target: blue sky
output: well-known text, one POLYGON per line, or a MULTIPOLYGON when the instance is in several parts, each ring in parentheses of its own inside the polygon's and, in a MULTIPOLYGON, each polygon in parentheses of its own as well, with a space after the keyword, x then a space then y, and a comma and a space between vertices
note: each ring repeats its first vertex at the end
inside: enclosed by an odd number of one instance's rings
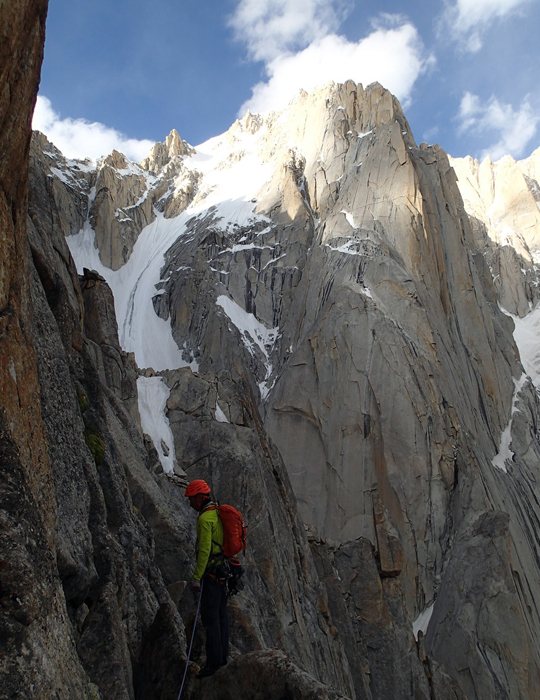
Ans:
POLYGON ((540 0, 418 0, 409 3, 391 0, 114 0, 50 0, 43 71, 34 127, 43 131, 69 157, 95 157, 117 148, 139 161, 154 141, 162 141, 173 127, 193 146, 225 131, 244 110, 261 111, 282 106, 301 88, 310 89, 320 81, 352 79, 365 85, 376 79, 400 98, 417 142, 438 143, 453 156, 472 155, 480 159, 489 153, 494 160, 507 153, 517 158, 527 157, 540 143, 540 0))

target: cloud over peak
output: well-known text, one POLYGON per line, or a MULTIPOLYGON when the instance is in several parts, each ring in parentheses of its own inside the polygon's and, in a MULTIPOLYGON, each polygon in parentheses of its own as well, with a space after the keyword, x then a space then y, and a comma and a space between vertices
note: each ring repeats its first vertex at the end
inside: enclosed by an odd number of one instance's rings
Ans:
POLYGON ((371 22, 371 33, 355 42, 337 32, 350 6, 349 2, 320 0, 240 0, 231 23, 235 27, 237 39, 246 42, 249 57, 265 62, 266 79, 252 87, 252 95, 239 110, 240 116, 249 108, 253 113, 281 109, 302 90, 309 91, 333 81, 344 82, 350 79, 367 85, 376 81, 391 91, 406 105, 409 100, 415 82, 435 61, 427 54, 416 27, 402 15, 382 14, 371 22))
POLYGON ((66 157, 78 159, 90 158, 95 160, 110 153, 116 149, 134 161, 139 162, 146 156, 155 143, 147 139, 142 140, 132 139, 114 129, 97 122, 90 122, 84 119, 61 118, 59 114, 54 110, 49 99, 43 96, 38 96, 33 118, 33 129, 41 131, 66 157))

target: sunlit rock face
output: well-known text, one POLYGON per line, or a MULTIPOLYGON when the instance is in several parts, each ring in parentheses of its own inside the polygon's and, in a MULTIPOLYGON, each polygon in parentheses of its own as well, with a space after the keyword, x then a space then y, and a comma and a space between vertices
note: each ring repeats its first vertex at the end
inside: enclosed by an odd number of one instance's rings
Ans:
POLYGON ((538 183, 540 178, 540 151, 536 150, 529 158, 517 162, 508 155, 494 163, 488 157, 481 163, 471 158, 449 159, 458 177, 458 185, 464 201, 464 208, 470 216, 478 250, 483 252, 490 267, 501 305, 510 313, 523 317, 538 304, 538 264, 540 260, 540 188, 538 183))
MULTIPOLYGON (((178 473, 209 477, 236 500, 249 494, 272 513, 266 521, 258 509, 252 516, 266 546, 254 550, 253 565, 279 603, 276 614, 260 602, 264 584, 258 579, 236 611, 238 625, 263 649, 280 643, 293 663, 349 698, 534 698, 538 688, 540 620, 534 602, 540 595, 538 568, 539 492, 538 400, 535 388, 524 373, 513 337, 514 322, 500 308, 522 316, 535 301, 536 160, 495 165, 451 162, 441 148, 417 145, 397 100, 377 83, 366 88, 350 82, 302 95, 279 114, 247 115, 224 134, 194 149, 174 132, 139 166, 114 153, 83 176, 81 164, 51 165, 36 156, 37 172, 46 167, 60 219, 74 223, 60 223, 78 267, 94 268, 113 290, 122 352, 132 353, 147 377, 159 370, 171 393, 166 405, 178 473), (70 176, 88 183, 88 195, 69 191, 70 176), (307 530, 310 550, 296 520, 296 509, 307 530), (523 280, 518 283, 517 267, 525 258, 523 280), (284 544, 271 553, 273 537, 284 544)), ((250 667, 284 668, 279 657, 251 656, 250 667)), ((290 670, 300 688, 312 688, 290 670)), ((217 675, 208 696, 220 688, 217 675)))

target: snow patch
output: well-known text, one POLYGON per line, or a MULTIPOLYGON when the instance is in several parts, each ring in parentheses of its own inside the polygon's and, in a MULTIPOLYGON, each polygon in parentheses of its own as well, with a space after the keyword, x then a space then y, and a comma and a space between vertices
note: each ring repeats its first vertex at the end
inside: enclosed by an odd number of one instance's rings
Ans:
POLYGON ((220 295, 217 300, 217 305, 221 307, 234 326, 239 330, 243 343, 253 357, 256 357, 255 347, 258 347, 263 355, 266 369, 265 381, 259 385, 262 398, 265 399, 270 390, 266 384, 272 373, 272 367, 269 357, 269 353, 278 336, 279 328, 268 328, 258 321, 253 314, 248 313, 231 299, 224 295, 220 295))
POLYGON ((416 639, 418 642, 418 635, 421 630, 424 636, 427 631, 433 612, 434 608, 434 602, 424 610, 418 617, 413 624, 413 632, 416 639))
POLYGON ((142 169, 139 166, 129 160, 125 168, 116 169, 116 174, 121 177, 129 176, 133 175, 137 176, 143 173, 142 169))
POLYGON ((343 209, 340 213, 344 214, 346 218, 347 222, 348 222, 352 229, 354 229, 358 228, 355 223, 353 216, 351 213, 344 210, 343 209))
POLYGON ((325 245, 326 247, 335 252, 339 252, 344 253, 351 255, 361 255, 361 253, 356 250, 350 249, 354 246, 358 246, 358 240, 352 239, 338 247, 334 247, 327 243, 325 245))
POLYGON ((269 354, 268 349, 275 343, 279 330, 278 328, 269 329, 257 320, 255 316, 247 312, 226 295, 220 295, 217 300, 217 304, 222 307, 227 316, 240 332, 244 343, 252 355, 255 357, 254 344, 260 349, 267 361, 269 361, 269 354))
POLYGON ((508 425, 504 430, 501 436, 500 443, 499 452, 492 460, 492 465, 507 473, 506 464, 507 459, 511 461, 514 455, 510 448, 511 440, 511 435, 513 416, 518 410, 517 405, 518 395, 529 377, 524 373, 519 380, 514 380, 515 385, 511 413, 508 425))
POLYGON ((137 381, 139 411, 141 419, 141 425, 144 433, 148 434, 151 438, 165 472, 170 473, 174 472, 175 455, 174 440, 167 416, 165 412, 166 404, 170 394, 170 390, 163 381, 161 377, 139 377, 137 381), (163 449, 164 444, 167 450, 163 449))
POLYGON ((237 244, 232 246, 232 248, 228 248, 222 251, 218 254, 221 255, 228 253, 235 253, 240 252, 246 250, 264 250, 266 249, 271 250, 275 249, 271 246, 267 245, 262 246, 258 246, 254 244, 237 244))
POLYGON ((67 173, 55 167, 51 167, 50 169, 53 174, 61 181, 66 185, 73 186, 73 179, 70 173, 67 173))
POLYGON ((261 272, 263 272, 271 265, 275 263, 279 260, 286 257, 288 253, 284 253, 282 254, 276 258, 271 259, 261 270, 261 272))
POLYGON ((224 423, 230 423, 230 422, 223 411, 219 405, 219 404, 216 400, 215 417, 216 421, 224 423))
MULTIPOLYGON (((199 171, 203 179, 200 186, 204 191, 204 210, 217 205, 220 214, 226 222, 236 223, 240 226, 248 225, 253 218, 256 201, 252 201, 263 186, 272 179, 272 163, 262 163, 256 152, 256 144, 266 133, 264 126, 254 134, 239 131, 235 136, 235 148, 232 153, 230 140, 222 136, 213 138, 197 147, 196 153, 184 161, 185 168, 199 171)), ((271 223, 270 219, 257 215, 256 220, 271 223)))
POLYGON ((91 173, 95 172, 96 164, 92 159, 87 159, 83 161, 70 159, 66 159, 66 167, 73 169, 81 171, 80 172, 91 173))

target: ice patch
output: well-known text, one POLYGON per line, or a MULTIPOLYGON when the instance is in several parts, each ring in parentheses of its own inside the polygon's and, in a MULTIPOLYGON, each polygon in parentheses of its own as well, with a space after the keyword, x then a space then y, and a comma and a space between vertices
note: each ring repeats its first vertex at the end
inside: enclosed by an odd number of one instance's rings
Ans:
POLYGON ((345 253, 351 255, 361 255, 361 253, 356 250, 352 250, 351 248, 358 245, 358 240, 352 240, 348 241, 342 245, 338 247, 334 247, 327 243, 324 245, 331 250, 337 252, 345 253))
POLYGON ((347 222, 348 222, 352 229, 354 229, 358 228, 355 223, 353 216, 351 213, 344 210, 343 209, 340 213, 344 214, 346 218, 347 222))
POLYGON ((230 423, 223 411, 219 405, 220 404, 216 401, 215 417, 216 421, 224 423, 230 423))
POLYGON ((422 612, 418 617, 413 624, 413 632, 417 641, 418 639, 418 635, 420 631, 425 635, 427 631, 433 612, 434 608, 434 602, 422 612))
POLYGON ((73 180, 71 174, 65 172, 55 167, 51 167, 51 172, 61 181, 65 184, 71 187, 73 186, 73 180))
POLYGON ((515 386, 510 419, 509 423, 501 435, 499 451, 497 455, 492 460, 492 465, 507 473, 506 464, 507 459, 511 461, 514 455, 510 448, 511 440, 511 434, 513 418, 513 415, 518 411, 517 404, 518 395, 528 378, 527 374, 525 372, 519 380, 514 380, 515 386))
POLYGON ((168 419, 165 413, 166 404, 171 392, 161 377, 139 377, 137 381, 139 411, 143 432, 150 436, 159 456, 164 472, 169 473, 174 472, 175 455, 174 440, 168 419), (169 454, 162 448, 164 444, 169 454))
POLYGON ((222 307, 225 313, 232 323, 239 331, 244 344, 252 356, 256 357, 255 347, 258 347, 264 357, 264 362, 266 369, 265 381, 259 385, 263 400, 267 395, 270 389, 265 385, 272 373, 272 367, 269 357, 269 352, 276 340, 279 332, 279 328, 268 328, 258 321, 253 314, 248 313, 231 299, 224 295, 220 295, 217 300, 217 304, 222 307))

